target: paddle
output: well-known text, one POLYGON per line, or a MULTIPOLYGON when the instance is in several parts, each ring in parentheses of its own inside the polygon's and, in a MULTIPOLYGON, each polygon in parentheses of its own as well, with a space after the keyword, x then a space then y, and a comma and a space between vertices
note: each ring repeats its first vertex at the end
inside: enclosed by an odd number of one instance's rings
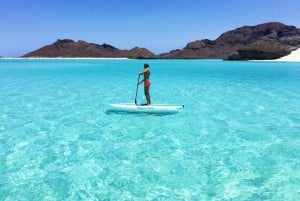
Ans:
POLYGON ((139 74, 138 79, 136 91, 135 99, 135 103, 137 106, 137 99, 138 89, 140 77, 140 76, 139 74))

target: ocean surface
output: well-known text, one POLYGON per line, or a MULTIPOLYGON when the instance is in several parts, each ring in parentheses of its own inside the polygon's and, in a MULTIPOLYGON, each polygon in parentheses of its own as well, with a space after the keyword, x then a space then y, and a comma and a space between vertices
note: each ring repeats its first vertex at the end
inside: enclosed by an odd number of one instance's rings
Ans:
MULTIPOLYGON (((295 201, 300 199, 300 62, 234 62, 215 60, 121 60, 41 59, 0 59, 0 201, 28 200, 32 201, 93 200, 113 201, 118 200, 228 200, 233 201, 274 200, 295 201), (145 62, 150 63, 151 73, 151 96, 153 104, 185 104, 185 109, 175 114, 149 114, 109 112, 109 103, 134 103, 138 76, 145 62)), ((145 104, 142 85, 139 85, 137 101, 145 104)))

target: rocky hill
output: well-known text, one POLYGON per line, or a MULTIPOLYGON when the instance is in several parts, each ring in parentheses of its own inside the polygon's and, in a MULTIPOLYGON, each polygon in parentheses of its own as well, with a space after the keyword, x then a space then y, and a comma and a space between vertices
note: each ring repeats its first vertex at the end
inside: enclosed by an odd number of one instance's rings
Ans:
POLYGON ((187 44, 183 49, 170 51, 169 53, 159 55, 163 58, 196 58, 227 59, 239 60, 246 59, 275 59, 289 54, 291 51, 300 47, 300 30, 293 26, 289 26, 276 22, 272 22, 270 23, 266 23, 254 26, 244 26, 222 34, 215 40, 209 40, 207 39, 194 41, 187 44))
POLYGON ((293 50, 300 48, 300 30, 294 26, 290 26, 277 22, 271 22, 252 26, 245 26, 223 33, 215 40, 203 39, 190 42, 182 49, 174 50, 160 55, 156 55, 144 48, 136 47, 130 50, 122 50, 107 44, 102 44, 102 45, 80 41, 76 42, 70 39, 58 40, 52 44, 43 47, 39 49, 24 55, 23 57, 89 57, 120 58, 124 57, 129 58, 135 58, 150 59, 154 58, 171 59, 224 59, 228 60, 269 59, 274 59, 288 55, 293 50))
POLYGON ((97 58, 151 58, 156 58, 156 55, 144 48, 140 48, 136 47, 130 50, 122 50, 118 49, 113 46, 106 44, 99 45, 99 44, 90 43, 80 40, 78 42, 68 39, 59 39, 52 44, 43 47, 39 49, 23 55, 23 57, 45 57, 54 58, 58 57, 67 58, 86 57, 97 58))

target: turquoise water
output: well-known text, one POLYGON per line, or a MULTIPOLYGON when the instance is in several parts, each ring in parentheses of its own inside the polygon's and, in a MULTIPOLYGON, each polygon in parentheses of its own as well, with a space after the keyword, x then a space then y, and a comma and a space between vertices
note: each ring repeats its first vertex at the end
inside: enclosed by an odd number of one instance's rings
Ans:
MULTIPOLYGON (((202 60, 14 60, 0 60, 0 200, 147 200, 286 200, 299 200, 300 194, 300 63, 268 62, 230 62, 202 60), (113 113, 107 113, 109 103, 134 102, 138 72, 142 70, 144 61, 151 65, 151 95, 153 103, 164 104, 185 104, 184 110, 176 114, 164 115, 113 113)), ((138 90, 138 102, 145 103, 142 86, 138 90)))

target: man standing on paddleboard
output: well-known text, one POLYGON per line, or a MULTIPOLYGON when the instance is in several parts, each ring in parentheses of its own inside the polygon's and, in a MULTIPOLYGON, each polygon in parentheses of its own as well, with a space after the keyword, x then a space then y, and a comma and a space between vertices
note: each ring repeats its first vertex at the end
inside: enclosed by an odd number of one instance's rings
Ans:
POLYGON ((139 82, 138 81, 138 85, 144 82, 144 93, 147 101, 146 105, 150 105, 151 104, 151 100, 149 91, 150 87, 150 79, 149 81, 150 75, 150 69, 149 64, 146 64, 145 62, 144 66, 144 70, 138 74, 140 75, 144 75, 144 79, 139 82))

